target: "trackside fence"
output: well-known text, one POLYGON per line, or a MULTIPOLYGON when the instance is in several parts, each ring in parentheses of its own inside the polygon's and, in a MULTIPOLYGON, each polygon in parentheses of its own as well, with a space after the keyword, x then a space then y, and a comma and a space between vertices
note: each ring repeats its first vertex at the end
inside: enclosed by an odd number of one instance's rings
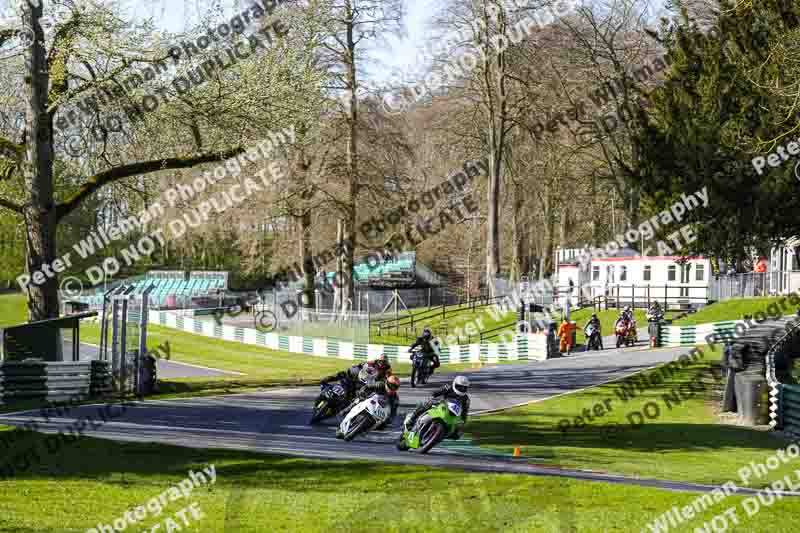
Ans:
MULTIPOLYGON (((347 342, 339 339, 277 334, 272 332, 261 332, 256 329, 217 323, 211 321, 194 319, 170 312, 151 310, 149 316, 149 322, 195 334, 258 346, 285 352, 351 360, 372 360, 382 354, 393 362, 410 363, 410 355, 404 346, 347 342)), ((505 342, 442 346, 440 359, 443 364, 481 362, 491 363, 509 360, 543 360, 559 356, 552 330, 544 333, 532 333, 518 334, 511 340, 505 342)))
POLYGON ((81 397, 103 396, 111 392, 111 375, 108 363, 101 361, 71 362, 51 362, 36 360, 26 361, 7 361, 0 364, 0 404, 34 400, 51 401, 59 401, 81 397))

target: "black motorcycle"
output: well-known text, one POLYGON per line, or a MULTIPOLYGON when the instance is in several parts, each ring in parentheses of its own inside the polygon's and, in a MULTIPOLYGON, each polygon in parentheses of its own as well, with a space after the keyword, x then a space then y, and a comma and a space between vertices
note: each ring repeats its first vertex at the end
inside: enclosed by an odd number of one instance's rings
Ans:
POLYGON ((314 404, 312 416, 309 423, 312 425, 325 419, 336 415, 350 404, 346 388, 340 383, 322 385, 320 393, 314 404))
POLYGON ((422 353, 420 346, 411 351, 412 367, 410 382, 412 387, 416 387, 417 383, 421 385, 426 383, 432 373, 432 362, 429 358, 425 358, 422 353))
POLYGON ((600 332, 598 328, 590 324, 587 327, 584 332, 587 338, 587 351, 596 350, 600 350, 602 341, 600 332))

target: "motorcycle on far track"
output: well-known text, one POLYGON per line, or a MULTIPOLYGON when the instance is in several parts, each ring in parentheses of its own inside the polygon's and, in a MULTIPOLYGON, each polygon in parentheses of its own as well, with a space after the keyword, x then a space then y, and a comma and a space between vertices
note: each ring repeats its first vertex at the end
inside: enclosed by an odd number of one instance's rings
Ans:
POLYGON ((427 453, 435 446, 445 439, 454 435, 461 430, 464 424, 461 415, 461 405, 458 401, 450 400, 444 400, 433 407, 419 417, 413 427, 408 427, 409 414, 404 422, 404 431, 402 437, 397 443, 397 449, 401 451, 415 450, 423 454, 427 453))
POLYGON ((421 351, 421 347, 415 347, 411 352, 412 369, 410 379, 411 387, 416 387, 418 383, 421 385, 426 384, 432 372, 432 363, 429 359, 425 359, 421 351))
POLYGON ((385 397, 377 394, 372 394, 367 398, 354 406, 342 421, 335 436, 349 442, 357 436, 364 434, 373 428, 388 420, 390 416, 391 410, 385 397))
POLYGON ((584 331, 587 342, 586 346, 587 351, 596 350, 600 351, 601 339, 600 332, 593 324, 589 324, 584 331))
POLYGON ((619 348, 624 344, 626 346, 633 346, 638 340, 636 329, 634 323, 628 320, 625 320, 617 325, 615 332, 616 338, 616 347, 619 348))

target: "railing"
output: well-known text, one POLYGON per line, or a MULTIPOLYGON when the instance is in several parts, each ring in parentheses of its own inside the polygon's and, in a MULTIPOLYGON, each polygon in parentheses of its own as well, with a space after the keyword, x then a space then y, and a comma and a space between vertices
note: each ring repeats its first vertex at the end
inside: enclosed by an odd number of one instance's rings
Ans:
POLYGON ((594 308, 598 310, 614 308, 618 309, 628 306, 635 308, 647 308, 654 302, 661 304, 663 309, 683 310, 701 306, 707 304, 710 300, 708 296, 708 288, 704 286, 674 285, 616 285, 605 287, 591 287, 593 293, 591 302, 594 308), (603 294, 594 294, 597 292, 603 292, 603 294))
POLYGON ((431 320, 436 319, 445 320, 450 317, 467 312, 473 312, 478 309, 492 305, 503 300, 504 296, 491 298, 487 297, 481 297, 473 299, 457 304, 456 306, 444 304, 424 312, 400 317, 374 320, 372 322, 373 326, 377 329, 377 335, 380 336, 392 331, 399 333, 401 327, 407 326, 406 331, 414 329, 415 323, 419 325, 431 320))
POLYGON ((709 281, 709 294, 711 299, 717 301, 742 297, 764 297, 779 294, 786 294, 800 289, 800 271, 771 271, 762 273, 751 272, 728 275, 723 274, 712 277, 709 281))
MULTIPOLYGON (((515 330, 517 323, 516 319, 509 322, 488 330, 482 331, 479 336, 480 343, 498 337, 504 334, 510 330, 513 337, 516 332, 515 330)), ((471 340, 471 336, 468 341, 469 343, 471 340)))

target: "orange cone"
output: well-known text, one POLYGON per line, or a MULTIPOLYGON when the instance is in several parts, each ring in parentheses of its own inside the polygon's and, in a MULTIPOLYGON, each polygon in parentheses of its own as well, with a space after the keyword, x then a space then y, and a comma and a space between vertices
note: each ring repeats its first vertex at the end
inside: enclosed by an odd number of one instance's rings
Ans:
POLYGON ((521 457, 521 450, 519 447, 515 447, 513 454, 514 457, 521 457))

